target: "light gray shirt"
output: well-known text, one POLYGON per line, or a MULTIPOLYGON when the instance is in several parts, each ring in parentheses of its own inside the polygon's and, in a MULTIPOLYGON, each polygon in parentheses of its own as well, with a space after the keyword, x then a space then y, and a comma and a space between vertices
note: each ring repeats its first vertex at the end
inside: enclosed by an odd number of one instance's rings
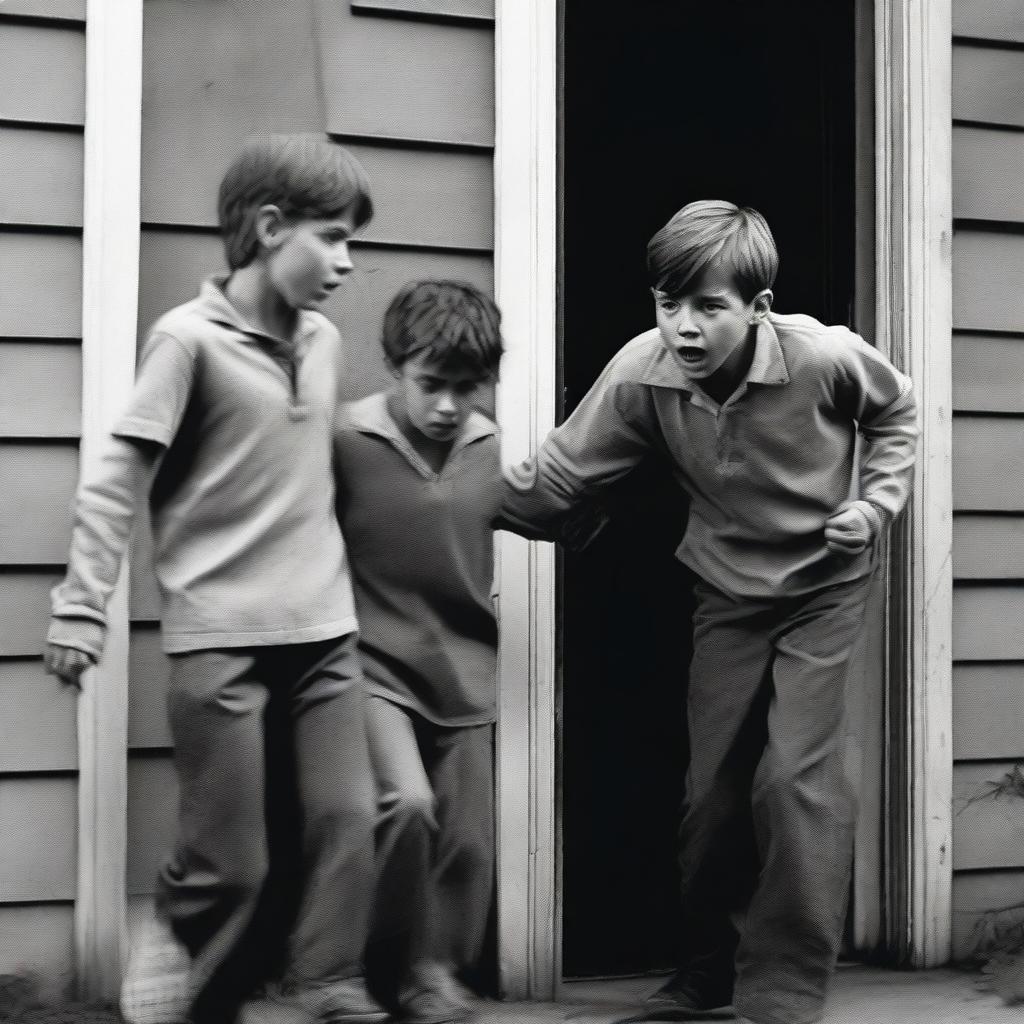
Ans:
POLYGON ((334 327, 319 313, 302 312, 293 345, 268 337, 247 325, 225 297, 219 280, 210 279, 196 299, 167 313, 155 324, 144 349, 132 398, 113 430, 114 440, 96 475, 80 486, 67 578, 53 593, 53 615, 105 624, 105 604, 116 579, 134 514, 132 445, 116 444, 118 438, 157 445, 160 453, 150 494, 156 573, 162 597, 163 645, 169 653, 211 648, 312 642, 351 633, 357 626, 346 552, 333 506, 332 443, 342 345, 334 327))
POLYGON ((751 367, 733 394, 721 406, 690 382, 663 344, 656 328, 635 338, 616 355, 567 421, 551 433, 536 456, 512 471, 517 493, 507 504, 507 514, 538 522, 564 511, 626 473, 652 451, 661 454, 669 471, 691 498, 690 517, 676 556, 711 585, 734 596, 761 598, 802 593, 865 576, 874 566, 877 542, 853 557, 829 551, 824 536, 825 520, 853 495, 874 527, 875 539, 906 504, 912 483, 918 430, 912 383, 879 352, 845 327, 830 327, 802 315, 771 315, 758 329, 751 367), (857 464, 857 431, 865 441, 864 455, 857 464))

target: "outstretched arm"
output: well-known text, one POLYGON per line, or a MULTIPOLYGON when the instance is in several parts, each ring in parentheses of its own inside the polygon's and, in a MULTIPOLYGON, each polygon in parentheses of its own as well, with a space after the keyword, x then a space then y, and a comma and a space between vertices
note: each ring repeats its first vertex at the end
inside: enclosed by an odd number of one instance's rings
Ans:
POLYGON ((615 380, 614 363, 607 368, 566 422, 551 432, 535 456, 505 471, 508 487, 501 513, 502 527, 530 536, 561 540, 563 529, 578 510, 577 524, 594 514, 603 526, 603 513, 586 511, 596 494, 635 467, 649 450, 651 441, 647 424, 651 422, 650 395, 642 385, 615 380))

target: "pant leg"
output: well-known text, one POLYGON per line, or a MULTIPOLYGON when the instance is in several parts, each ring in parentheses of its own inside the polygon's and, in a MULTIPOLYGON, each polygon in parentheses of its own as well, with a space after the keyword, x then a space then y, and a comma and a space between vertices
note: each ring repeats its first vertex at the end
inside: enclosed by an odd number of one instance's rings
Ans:
POLYGON ((731 912, 744 906, 756 879, 756 858, 749 802, 750 786, 764 743, 765 694, 772 653, 770 638, 771 606, 738 602, 706 585, 697 584, 698 606, 694 615, 694 652, 691 664, 687 708, 690 754, 679 851, 682 901, 680 971, 711 1002, 728 1002, 731 997, 737 936, 731 912))
POLYGON ((290 946, 289 979, 303 985, 362 975, 375 873, 374 852, 375 796, 366 735, 365 693, 354 633, 342 639, 281 649, 282 673, 290 683, 297 787, 301 814, 304 886, 290 946))
MULTIPOLYGON (((388 971, 399 974, 413 961, 431 956, 431 919, 433 911, 432 869, 437 828, 434 795, 423 763, 412 714, 393 702, 371 695, 367 700, 367 731, 378 797, 377 848, 378 881, 372 932, 375 941, 387 947, 388 971)), ((392 976, 385 984, 394 985, 398 979, 392 976)))
POLYGON ((438 828, 433 867, 434 906, 432 947, 436 958, 458 970, 471 970, 479 966, 492 901, 495 854, 493 725, 472 726, 466 728, 429 728, 432 750, 427 754, 428 772, 434 795, 438 828))
POLYGON ((760 1024, 804 1024, 819 1019, 841 940, 852 858, 855 811, 854 794, 845 774, 842 745, 846 679, 850 655, 861 629, 869 577, 818 592, 791 612, 780 625, 775 642, 772 703, 769 714, 767 746, 753 782, 752 805, 762 867, 761 880, 751 902, 737 960, 736 1010, 760 1024))
POLYGON ((264 815, 264 740, 263 713, 268 698, 261 660, 251 649, 203 651, 173 656, 168 704, 180 798, 177 846, 158 877, 158 901, 176 934, 192 954, 197 1019, 202 1007, 236 996, 225 976, 234 974, 230 963, 251 922, 267 872, 267 849, 264 815))

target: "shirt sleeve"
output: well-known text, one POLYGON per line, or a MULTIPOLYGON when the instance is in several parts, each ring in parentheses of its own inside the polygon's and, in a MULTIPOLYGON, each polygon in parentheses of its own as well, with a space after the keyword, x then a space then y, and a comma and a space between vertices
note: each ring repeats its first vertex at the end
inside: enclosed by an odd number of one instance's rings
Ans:
POLYGON ((195 358, 186 346, 173 335, 157 332, 151 336, 145 345, 137 372, 135 385, 128 406, 111 431, 116 436, 154 442, 164 447, 169 446, 183 418, 192 388, 195 370, 195 358))
POLYGON ((53 620, 48 640, 86 650, 98 658, 102 652, 106 623, 106 604, 117 581, 129 541, 137 507, 159 453, 158 447, 109 436, 99 457, 82 481, 77 492, 67 574, 51 594, 53 620), (82 620, 82 629, 69 628, 68 619, 82 620))
POLYGON ((918 434, 916 403, 911 380, 899 371, 876 349, 854 335, 855 343, 846 351, 840 388, 867 446, 861 462, 860 483, 860 499, 870 504, 878 513, 884 530, 906 505, 913 484, 918 434))
POLYGON ((536 456, 506 470, 506 478, 509 485, 501 512, 503 520, 519 532, 546 530, 582 502, 627 473, 644 458, 651 446, 648 428, 650 397, 643 385, 617 379, 614 360, 605 370, 565 423, 550 433, 536 456))

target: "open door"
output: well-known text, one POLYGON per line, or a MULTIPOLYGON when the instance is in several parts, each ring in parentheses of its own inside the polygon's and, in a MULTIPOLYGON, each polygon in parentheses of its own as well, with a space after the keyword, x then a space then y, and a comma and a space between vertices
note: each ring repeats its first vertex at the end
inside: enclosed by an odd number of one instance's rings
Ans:
MULTIPOLYGON (((857 169, 857 4, 854 0, 720 1, 642 0, 616 5, 563 0, 562 303, 561 375, 566 416, 616 350, 654 322, 643 262, 647 240, 683 203, 717 197, 760 209, 773 229, 781 254, 775 309, 853 325, 871 310, 856 282, 872 277, 862 226, 870 222, 870 210, 858 209, 856 194, 872 193, 857 169)), ((654 460, 616 488, 614 522, 589 552, 565 558, 561 598, 561 882, 563 975, 570 978, 640 973, 674 966, 677 919, 675 837, 687 758, 684 712, 690 646, 691 580, 672 555, 685 526, 686 501, 654 460)), ((855 675, 881 690, 881 645, 871 645, 855 675)), ((881 737, 881 700, 857 707, 858 728, 881 737)), ((880 740, 862 742, 860 760, 880 759, 880 740)))

